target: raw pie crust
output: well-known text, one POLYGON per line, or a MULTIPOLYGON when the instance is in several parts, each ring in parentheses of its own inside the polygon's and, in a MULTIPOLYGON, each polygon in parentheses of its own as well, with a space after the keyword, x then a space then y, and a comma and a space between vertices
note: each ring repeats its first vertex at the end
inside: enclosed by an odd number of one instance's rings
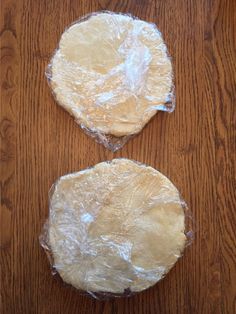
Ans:
POLYGON ((138 133, 158 110, 166 110, 165 103, 170 101, 172 84, 172 65, 167 53, 167 48, 163 41, 162 36, 155 25, 132 17, 127 15, 107 13, 95 13, 86 19, 72 25, 63 33, 57 50, 51 61, 50 83, 58 103, 74 116, 78 123, 94 132, 113 135, 119 137, 138 133))
POLYGON ((185 228, 185 216, 178 190, 164 175, 152 168, 127 159, 115 159, 110 162, 102 162, 89 169, 61 177, 55 185, 50 204, 49 231, 49 243, 53 255, 55 267, 64 281, 79 289, 95 292, 102 292, 123 293, 125 289, 129 289, 133 292, 143 290, 153 285, 165 275, 180 257, 186 243, 185 228))

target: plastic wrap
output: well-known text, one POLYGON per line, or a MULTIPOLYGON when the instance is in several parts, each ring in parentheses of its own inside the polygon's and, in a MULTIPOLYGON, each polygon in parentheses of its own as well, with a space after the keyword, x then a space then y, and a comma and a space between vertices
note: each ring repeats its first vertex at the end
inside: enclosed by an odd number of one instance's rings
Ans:
POLYGON ((52 58, 46 72, 49 84, 58 103, 70 113, 85 132, 113 151, 121 148, 128 139, 139 132, 158 111, 172 112, 175 107, 175 103, 172 66, 162 35, 155 25, 138 19, 130 15, 120 14, 105 11, 93 13, 82 18, 69 26, 62 35, 59 45, 52 58))
POLYGON ((40 242, 49 257, 54 273, 58 273, 65 282, 97 298, 101 298, 113 296, 128 296, 152 286, 164 277, 183 253, 184 248, 193 240, 192 221, 186 205, 175 186, 166 177, 156 170, 140 163, 126 159, 115 159, 108 162, 102 162, 91 168, 63 176, 55 183, 50 191, 50 213, 40 238, 40 242))

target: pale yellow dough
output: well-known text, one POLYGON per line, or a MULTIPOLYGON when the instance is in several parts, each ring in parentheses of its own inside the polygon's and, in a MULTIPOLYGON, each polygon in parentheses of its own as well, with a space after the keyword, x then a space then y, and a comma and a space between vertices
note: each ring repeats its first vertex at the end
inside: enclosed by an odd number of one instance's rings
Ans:
POLYGON ((99 13, 91 16, 86 20, 74 24, 63 33, 57 50, 51 61, 51 73, 50 82, 56 98, 60 105, 75 117, 77 122, 95 132, 117 136, 123 136, 138 133, 156 112, 158 110, 163 110, 164 104, 169 101, 172 84, 172 67, 171 62, 167 54, 167 50, 160 33, 154 24, 145 22, 126 15, 105 13, 99 13))
POLYGON ((178 190, 164 175, 154 169, 127 159, 115 159, 111 162, 103 162, 90 169, 67 175, 62 177, 57 181, 51 198, 49 224, 49 243, 53 254, 55 267, 64 281, 79 289, 95 292, 102 292, 123 293, 125 289, 129 289, 133 292, 141 291, 153 285, 165 275, 180 257, 186 243, 185 228, 185 216, 178 190))

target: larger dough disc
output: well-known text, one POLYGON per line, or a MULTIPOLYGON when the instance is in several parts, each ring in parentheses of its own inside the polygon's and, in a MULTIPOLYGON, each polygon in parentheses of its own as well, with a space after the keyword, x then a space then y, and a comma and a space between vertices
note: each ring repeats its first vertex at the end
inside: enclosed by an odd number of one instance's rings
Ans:
POLYGON ((81 21, 70 26, 62 35, 58 49, 52 59, 51 64, 50 82, 56 98, 60 105, 73 115, 80 124, 93 131, 120 137, 126 135, 137 134, 158 110, 165 110, 165 103, 169 101, 172 84, 172 66, 162 37, 155 25, 132 17, 127 15, 106 13, 96 13, 81 21))
POLYGON ((55 185, 50 204, 49 231, 49 242, 53 255, 55 267, 64 281, 79 289, 87 291, 121 293, 128 289, 134 292, 143 290, 153 285, 165 275, 180 257, 186 243, 185 228, 185 216, 178 190, 164 175, 154 169, 127 159, 115 159, 110 162, 103 162, 90 169, 67 175, 60 178, 55 185))

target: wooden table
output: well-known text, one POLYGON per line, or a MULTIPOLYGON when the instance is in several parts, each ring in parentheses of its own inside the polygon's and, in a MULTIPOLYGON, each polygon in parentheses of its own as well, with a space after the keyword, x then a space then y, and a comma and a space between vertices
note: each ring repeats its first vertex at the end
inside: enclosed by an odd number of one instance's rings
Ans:
POLYGON ((2 0, 1 5, 1 161, 2 206, 1 211, 1 273, 2 313, 33 314, 111 313, 128 314, 150 313, 154 314, 175 313, 199 314, 208 313, 235 313, 236 298, 235 211, 235 118, 236 32, 236 0, 177 1, 131 0, 122 1, 102 0, 61 1, 51 0, 2 0), (178 262, 165 279, 149 290, 127 299, 116 299, 103 302, 84 296, 64 285, 52 276, 47 258, 38 241, 42 226, 48 214, 48 191, 53 182, 61 175, 78 170, 115 157, 127 157, 149 164, 167 175, 178 187, 194 215, 196 232, 194 244, 186 250, 184 257, 178 262), (158 113, 142 132, 116 153, 110 152, 83 133, 70 116, 55 103, 47 84, 44 73, 45 68, 65 26, 87 13, 104 9, 131 13, 143 19, 157 23, 162 32, 173 60, 176 83, 176 110, 173 114, 158 113))

